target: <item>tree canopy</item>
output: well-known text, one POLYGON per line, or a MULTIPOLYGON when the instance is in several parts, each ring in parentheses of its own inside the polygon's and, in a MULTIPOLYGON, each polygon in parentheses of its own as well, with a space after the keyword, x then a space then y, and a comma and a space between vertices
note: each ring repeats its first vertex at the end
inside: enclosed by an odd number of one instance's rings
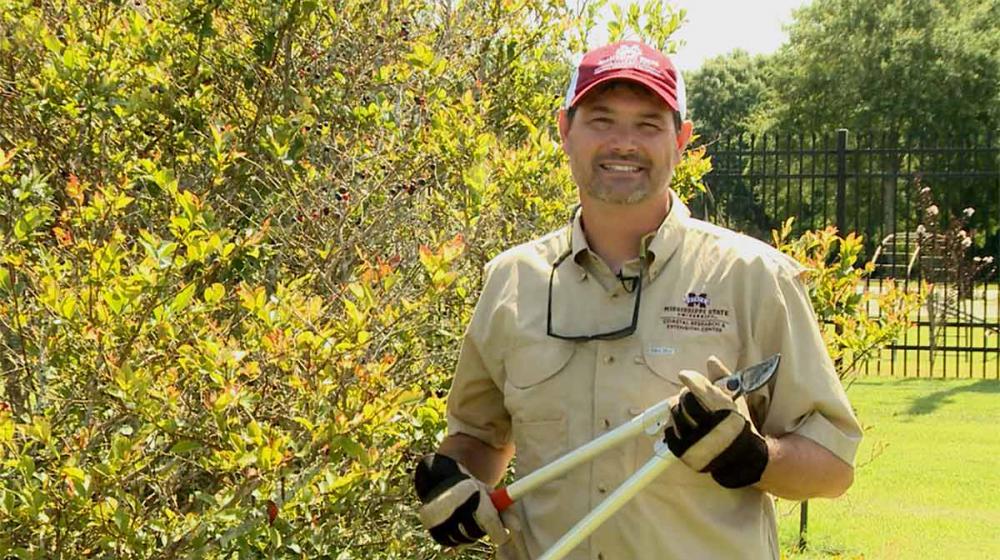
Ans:
POLYGON ((789 131, 828 132, 837 128, 895 133, 898 137, 926 134, 938 135, 977 134, 997 130, 1000 118, 1000 3, 996 0, 948 0, 933 2, 918 0, 817 0, 795 12, 787 43, 772 56, 751 58, 739 52, 710 60, 690 77, 689 86, 692 105, 705 131, 727 130, 735 132, 768 127, 789 131))
POLYGON ((995 130, 1000 102, 1000 34, 996 33, 1000 16, 1000 4, 995 0, 950 0, 939 2, 912 0, 818 0, 797 12, 789 31, 789 43, 776 54, 773 88, 777 101, 772 109, 776 124, 813 131, 837 126, 860 130, 885 130, 904 136, 928 132, 947 135, 995 130))
POLYGON ((709 59, 697 70, 685 76, 689 91, 688 100, 691 117, 695 124, 695 131, 705 141, 710 141, 723 135, 740 135, 759 128, 760 124, 756 120, 763 109, 762 105, 769 93, 769 58, 760 55, 752 56, 742 50, 736 50, 730 53, 709 59))

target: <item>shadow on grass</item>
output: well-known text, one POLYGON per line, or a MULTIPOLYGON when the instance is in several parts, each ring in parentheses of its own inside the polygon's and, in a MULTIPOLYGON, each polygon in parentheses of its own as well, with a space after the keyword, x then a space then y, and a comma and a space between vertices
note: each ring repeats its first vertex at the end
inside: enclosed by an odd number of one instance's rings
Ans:
POLYGON ((980 380, 974 383, 951 388, 944 390, 932 392, 924 396, 914 400, 907 411, 907 414, 914 415, 920 415, 932 413, 941 406, 952 402, 952 396, 962 393, 972 393, 995 394, 1000 395, 1000 381, 994 380, 980 380))

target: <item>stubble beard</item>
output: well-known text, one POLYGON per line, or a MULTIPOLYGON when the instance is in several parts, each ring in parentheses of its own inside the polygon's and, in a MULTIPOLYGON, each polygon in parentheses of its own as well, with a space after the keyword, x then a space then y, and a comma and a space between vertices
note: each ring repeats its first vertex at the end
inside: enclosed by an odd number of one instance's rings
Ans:
POLYGON ((598 180, 593 180, 585 189, 588 194, 593 198, 609 204, 620 205, 631 205, 636 204, 644 200, 648 197, 650 191, 648 181, 638 185, 624 192, 622 189, 617 189, 598 180))
POLYGON ((600 171, 592 170, 590 175, 581 185, 583 191, 592 198, 608 204, 626 206, 640 203, 648 199, 661 190, 665 190, 669 186, 670 178, 668 175, 663 189, 654 189, 654 181, 649 176, 635 182, 628 188, 606 183, 596 176, 600 171))

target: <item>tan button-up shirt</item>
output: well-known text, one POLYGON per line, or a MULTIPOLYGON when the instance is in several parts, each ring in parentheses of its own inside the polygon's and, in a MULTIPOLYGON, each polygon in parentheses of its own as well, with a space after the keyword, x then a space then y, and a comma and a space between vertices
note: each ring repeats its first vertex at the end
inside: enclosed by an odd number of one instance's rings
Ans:
MULTIPOLYGON (((447 405, 449 433, 465 433, 495 446, 515 442, 515 476, 521 477, 610 430, 680 390, 678 371, 688 369, 704 372, 707 357, 714 354, 735 371, 780 351, 780 368, 769 386, 751 395, 746 403, 760 433, 776 437, 793 432, 813 440, 852 465, 862 433, 830 360, 800 276, 803 267, 766 244, 690 217, 688 209, 673 195, 672 209, 658 230, 643 240, 643 256, 624 265, 625 278, 643 272, 637 330, 629 337, 608 341, 569 342, 546 335, 549 281, 554 262, 565 255, 552 277, 552 331, 569 336, 611 332, 631 324, 636 286, 615 276, 587 245, 578 213, 570 226, 502 253, 487 265, 485 285, 467 331, 447 405)), ((570 554, 573 560, 633 560, 779 558, 772 497, 754 488, 728 489, 677 462, 570 554)), ((639 436, 524 497, 514 506, 523 527, 522 539, 533 558, 540 555, 652 456, 655 438, 639 436)))

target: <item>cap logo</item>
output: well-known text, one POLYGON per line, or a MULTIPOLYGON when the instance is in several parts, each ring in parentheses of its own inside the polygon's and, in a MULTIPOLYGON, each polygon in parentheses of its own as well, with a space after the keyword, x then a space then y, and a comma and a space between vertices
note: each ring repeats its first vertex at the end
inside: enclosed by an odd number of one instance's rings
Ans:
POLYGON ((640 47, 636 45, 623 45, 616 50, 612 55, 604 58, 599 61, 594 70, 594 75, 618 69, 640 69, 656 75, 662 75, 663 73, 658 62, 650 58, 643 56, 640 47))

